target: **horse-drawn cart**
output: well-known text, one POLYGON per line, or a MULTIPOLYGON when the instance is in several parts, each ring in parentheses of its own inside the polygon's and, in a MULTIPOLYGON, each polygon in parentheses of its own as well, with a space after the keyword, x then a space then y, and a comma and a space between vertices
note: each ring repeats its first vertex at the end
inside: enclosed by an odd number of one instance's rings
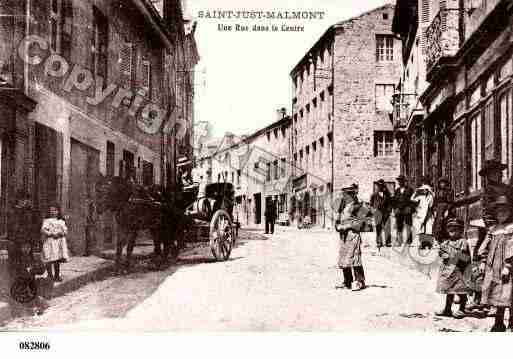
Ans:
POLYGON ((189 243, 208 242, 212 253, 215 259, 219 261, 223 261, 228 259, 236 239, 236 230, 233 216, 234 198, 234 186, 230 183, 224 182, 207 184, 203 193, 199 193, 198 187, 186 188, 184 191, 184 202, 187 203, 185 210, 185 215, 188 219, 189 226, 186 226, 183 241, 189 243))

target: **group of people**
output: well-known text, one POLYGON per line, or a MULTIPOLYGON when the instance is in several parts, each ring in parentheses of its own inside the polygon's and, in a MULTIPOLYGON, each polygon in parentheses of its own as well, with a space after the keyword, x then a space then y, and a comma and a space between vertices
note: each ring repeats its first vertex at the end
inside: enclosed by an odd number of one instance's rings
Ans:
POLYGON ((436 192, 431 186, 429 177, 423 177, 419 187, 415 190, 408 186, 406 177, 401 175, 396 178, 398 186, 392 196, 384 180, 380 179, 376 184, 376 189, 372 195, 370 204, 374 212, 374 220, 376 231, 376 241, 378 249, 384 246, 392 246, 391 215, 394 211, 397 233, 396 245, 402 245, 405 239, 407 244, 412 244, 414 237, 421 248, 432 247, 434 238, 442 238, 445 234, 444 221, 452 214, 453 200, 453 194, 448 179, 443 177, 438 180, 436 192))
POLYGON ((469 315, 484 317, 493 314, 496 319, 491 331, 513 331, 513 186, 501 183, 503 165, 492 160, 487 162, 479 174, 484 178, 485 188, 481 196, 482 218, 479 225, 479 239, 472 250, 465 231, 465 222, 454 213, 454 198, 447 179, 443 178, 439 180, 436 192, 431 187, 428 178, 423 178, 418 188, 414 192, 407 184, 403 175, 396 178, 399 185, 392 196, 383 180, 377 181, 377 189, 372 196, 370 209, 358 199, 358 184, 343 189, 336 225, 340 238, 338 261, 340 280, 336 287, 357 291, 365 288, 365 274, 363 269, 360 233, 370 214, 374 217, 378 250, 384 245, 391 246, 390 215, 395 210, 399 246, 412 244, 412 237, 417 238, 419 249, 432 249, 436 246, 440 260, 440 268, 436 291, 446 297, 443 309, 434 313, 438 316, 446 316, 459 319, 469 315), (507 328, 504 321, 506 309, 509 309, 509 322, 507 328), (458 305, 457 310, 453 310, 453 303, 458 305), (473 303, 468 305, 470 295, 473 303), (406 234, 406 243, 402 241, 406 234))

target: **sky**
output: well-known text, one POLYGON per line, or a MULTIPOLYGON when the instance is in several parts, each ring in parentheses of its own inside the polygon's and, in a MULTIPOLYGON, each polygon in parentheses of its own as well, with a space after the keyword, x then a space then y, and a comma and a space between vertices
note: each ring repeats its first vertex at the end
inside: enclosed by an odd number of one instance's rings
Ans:
POLYGON ((270 124, 276 120, 276 110, 284 106, 290 113, 292 81, 288 75, 305 54, 331 25, 395 0, 236 0, 189 0, 187 10, 197 22, 196 39, 201 60, 196 69, 195 94, 195 122, 204 121, 210 122, 213 136, 222 137, 227 131, 238 135, 247 134, 270 124), (323 20, 270 20, 262 19, 236 20, 199 18, 199 12, 215 10, 312 11, 323 11, 325 15, 323 20), (282 24, 304 26, 304 32, 252 32, 218 31, 219 24, 228 26, 243 25, 277 25, 281 28, 282 24))

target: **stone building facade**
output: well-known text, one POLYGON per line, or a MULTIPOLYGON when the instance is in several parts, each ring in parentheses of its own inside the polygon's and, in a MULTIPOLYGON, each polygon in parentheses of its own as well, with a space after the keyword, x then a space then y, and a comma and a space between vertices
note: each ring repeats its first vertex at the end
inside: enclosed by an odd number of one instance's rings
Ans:
POLYGON ((294 206, 303 216, 309 214, 316 223, 331 224, 333 205, 331 199, 343 188, 357 182, 360 188, 360 195, 363 200, 369 200, 376 180, 382 178, 393 186, 394 180, 399 173, 399 158, 390 117, 392 110, 391 102, 402 67, 401 54, 401 42, 392 34, 391 27, 394 10, 394 5, 386 5, 330 27, 297 64, 290 74, 293 84, 292 114, 293 148, 292 158, 294 171, 293 191, 294 195, 294 206))
MULTIPOLYGON (((426 28, 426 48, 425 54, 427 87, 420 97, 426 115, 416 124, 419 139, 418 151, 423 154, 414 159, 402 157, 403 162, 407 161, 421 172, 430 176, 435 180, 441 176, 449 177, 454 191, 459 215, 469 223, 481 217, 481 205, 479 199, 485 185, 478 173, 486 160, 495 159, 507 165, 503 179, 506 183, 510 181, 513 167, 513 155, 512 142, 513 128, 512 95, 513 55, 512 36, 513 2, 506 0, 471 1, 431 0, 417 3, 425 13, 424 17, 429 19, 429 24, 426 28)), ((411 131, 404 134, 406 146, 413 146, 411 131)), ((404 149, 410 152, 415 149, 404 149)))
POLYGON ((177 110, 176 98, 183 88, 176 85, 176 74, 179 62, 185 62, 185 34, 179 2, 175 0, 163 1, 162 17, 149 0, 103 1, 52 0, 48 1, 13 1, 1 2, 0 13, 11 15, 0 18, 0 34, 2 46, 1 71, 0 106, 11 116, 1 116, 0 131, 2 148, 0 234, 5 234, 7 218, 17 190, 23 189, 29 192, 38 208, 45 214, 49 203, 58 203, 68 218, 70 248, 73 254, 80 255, 98 250, 116 242, 113 218, 102 217, 96 243, 86 243, 84 228, 88 205, 94 198, 94 185, 99 174, 129 176, 144 184, 175 182, 167 177, 174 178, 174 131, 165 134, 160 130, 167 120, 174 125, 181 116, 177 110))

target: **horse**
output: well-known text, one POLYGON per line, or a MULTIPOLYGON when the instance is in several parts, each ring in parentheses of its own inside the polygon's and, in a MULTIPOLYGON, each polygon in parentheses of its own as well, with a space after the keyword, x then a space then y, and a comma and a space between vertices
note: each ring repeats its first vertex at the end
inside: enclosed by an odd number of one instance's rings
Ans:
POLYGON ((98 212, 109 211, 113 213, 118 226, 118 233, 116 247, 116 265, 119 270, 122 266, 122 260, 123 248, 126 248, 126 270, 130 269, 132 256, 138 232, 142 230, 148 230, 152 237, 154 245, 154 255, 159 267, 167 262, 170 253, 175 259, 178 254, 178 247, 179 232, 183 229, 181 212, 170 194, 165 192, 158 186, 145 187, 137 184, 132 180, 117 176, 113 177, 100 177, 96 188, 98 200, 98 212))

